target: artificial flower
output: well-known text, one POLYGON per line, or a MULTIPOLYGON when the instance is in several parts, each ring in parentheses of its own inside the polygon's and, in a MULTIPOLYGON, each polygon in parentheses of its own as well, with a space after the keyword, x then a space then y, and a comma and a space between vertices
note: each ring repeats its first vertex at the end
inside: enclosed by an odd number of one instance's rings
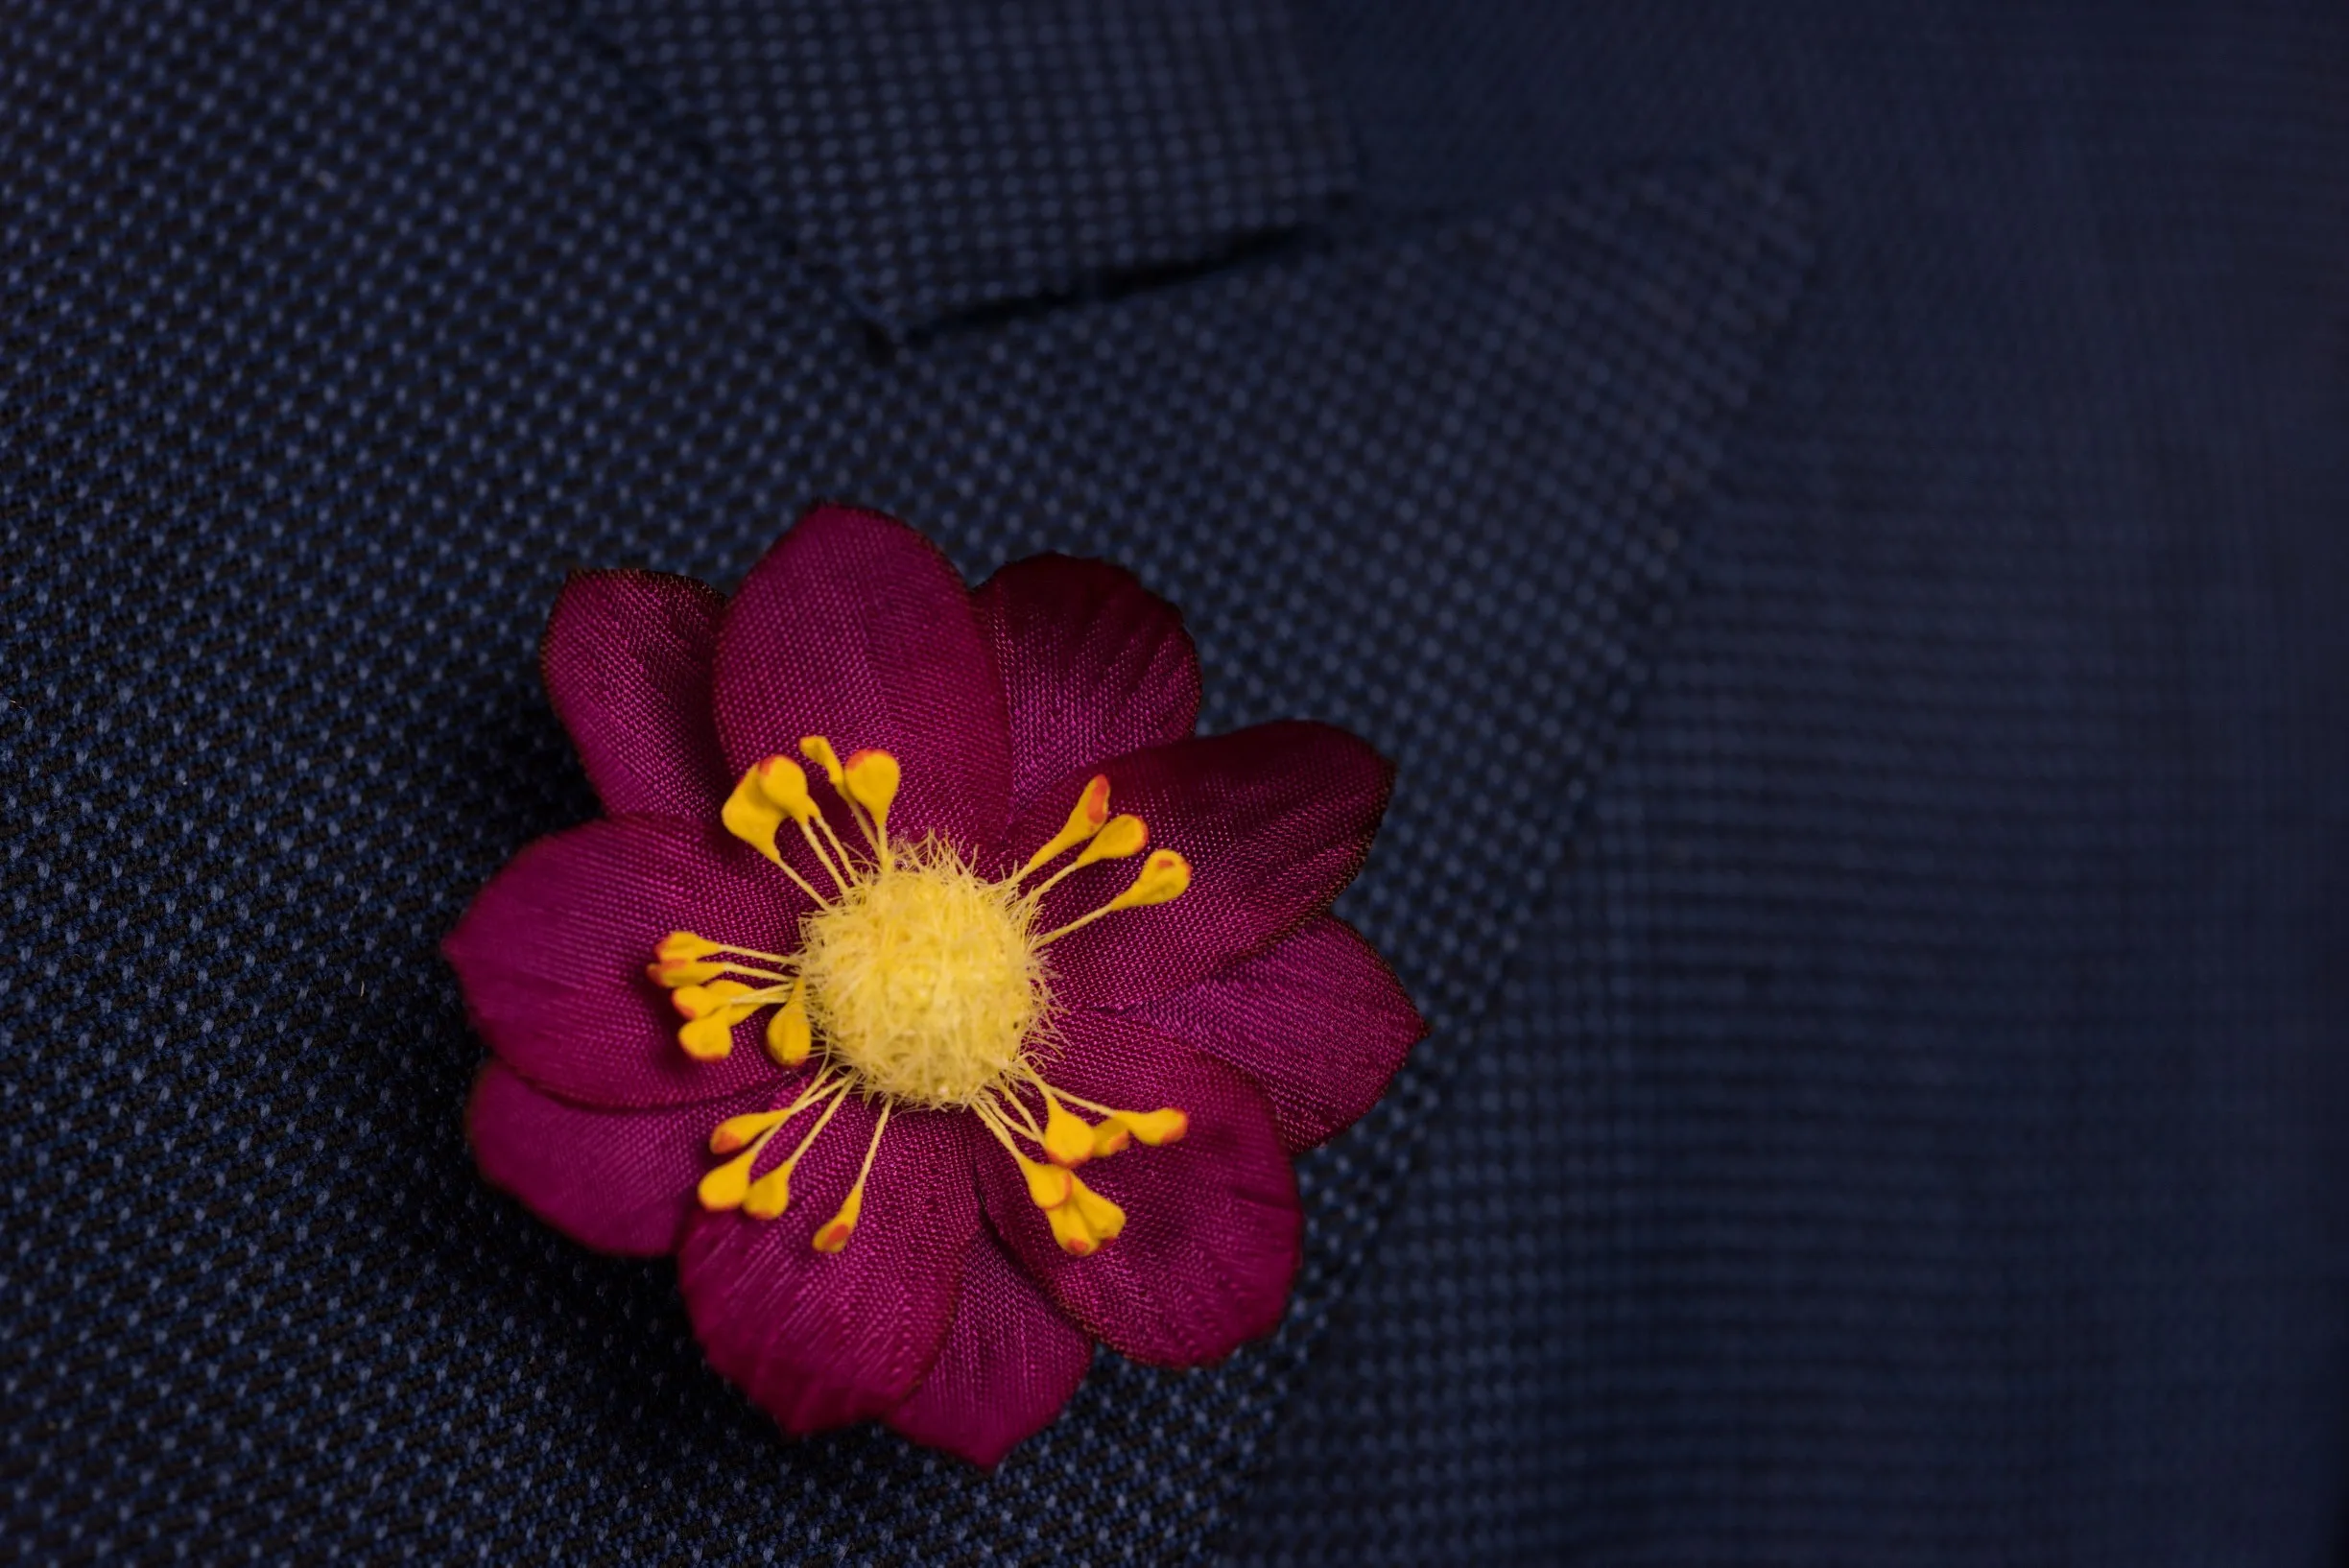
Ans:
POLYGON ((1080 1383, 1096 1339, 1137 1361, 1178 1367, 1213 1361, 1278 1322, 1297 1262, 1302 1223, 1290 1157, 1350 1124, 1376 1100, 1423 1025, 1384 962, 1328 906, 1362 865, 1389 792, 1390 767, 1357 738, 1320 724, 1284 723, 1197 738, 1198 658, 1176 612, 1112 565, 1054 556, 1009 564, 974 591, 921 535, 878 512, 821 505, 780 539, 730 601, 695 581, 634 570, 575 574, 555 607, 542 651, 547 686, 607 815, 528 845, 485 887, 445 945, 490 1052, 467 1115, 484 1175, 578 1242, 617 1254, 676 1254, 689 1318, 710 1362, 793 1434, 871 1418, 987 1465, 1053 1418, 1080 1383))

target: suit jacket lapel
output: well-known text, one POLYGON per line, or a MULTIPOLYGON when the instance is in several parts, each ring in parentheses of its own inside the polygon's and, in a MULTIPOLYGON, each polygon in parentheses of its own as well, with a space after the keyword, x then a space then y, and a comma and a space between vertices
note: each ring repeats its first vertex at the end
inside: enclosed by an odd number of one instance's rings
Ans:
MULTIPOLYGON (((53 519, 65 569, 18 613, 16 710, 57 718, 16 737, 11 766, 66 801, 121 801, 124 755, 58 707, 64 690, 119 706, 97 731, 169 749, 175 771, 140 773, 173 833, 170 877, 107 881, 105 929, 147 932, 172 999, 115 998, 107 1033, 43 1028, 48 1071, 105 1086, 121 1113, 232 1129, 205 1146, 205 1168, 316 1200, 293 1232, 276 1205, 225 1208, 202 1245, 308 1270, 331 1238, 337 1307, 298 1322, 380 1376, 262 1440, 283 1460, 273 1491, 331 1508, 343 1451, 441 1422, 450 1387, 490 1404, 530 1366, 545 1415, 487 1426, 481 1447, 400 1446, 381 1459, 398 1486, 532 1511, 555 1550, 655 1553, 674 1541, 673 1498, 714 1538, 939 1551, 973 1534, 1109 1560, 1203 1544, 1346 1278, 1483 1007, 1636 689, 1679 554, 1803 263, 1800 205, 1771 169, 1680 167, 1393 244, 1249 267, 965 331, 878 358, 706 165, 643 118, 610 61, 535 11, 419 2, 399 12, 251 28, 237 8, 193 9, 168 48, 128 22, 51 41, 62 60, 105 38, 107 59, 43 78, 43 142, 0 164, 39 175, 10 199, 48 239, 27 249, 28 288, 61 304, 0 362, 11 513, 53 519), (971 573, 1039 547, 1113 554, 1184 604, 1200 637, 1214 725, 1307 713, 1362 729, 1403 767, 1391 826, 1346 910, 1392 954, 1436 1028, 1385 1107, 1305 1171, 1314 1226, 1295 1311, 1278 1341, 1198 1375, 1104 1366, 1064 1420, 993 1478, 864 1432, 786 1446, 701 1369, 662 1271, 588 1260, 481 1189, 456 1133, 477 1050, 432 948, 478 882, 524 840, 587 814, 529 654, 565 566, 633 561, 721 578, 742 568, 806 497, 827 491, 889 506, 942 535, 971 573), (225 953, 296 954, 318 1005, 258 1010, 225 953), (111 1040, 162 1042, 138 1077, 112 1067, 111 1040), (136 635, 93 637, 135 601, 136 635), (586 1488, 593 1528, 553 1505, 586 1488), (146 557, 108 542, 183 541, 146 557)), ((158 1314, 155 1330, 204 1345, 210 1286, 159 1309, 135 1282, 173 1273, 174 1239, 117 1203, 94 1217, 117 1268, 90 1282, 77 1321, 158 1314)), ((80 1017, 71 971, 27 972, 12 1002, 40 1021, 80 1017)), ((1017 275, 1030 288, 1097 264, 1080 250, 1017 275)), ((84 1135, 65 1125, 40 1157, 81 1170, 84 1135)), ((58 936, 23 904, 9 928, 29 951, 58 936)), ((190 1427, 191 1464, 244 1462, 190 1427)), ((77 1416, 98 1442, 120 1417, 101 1401, 77 1416)), ((907 299, 965 302, 950 277, 907 299)))

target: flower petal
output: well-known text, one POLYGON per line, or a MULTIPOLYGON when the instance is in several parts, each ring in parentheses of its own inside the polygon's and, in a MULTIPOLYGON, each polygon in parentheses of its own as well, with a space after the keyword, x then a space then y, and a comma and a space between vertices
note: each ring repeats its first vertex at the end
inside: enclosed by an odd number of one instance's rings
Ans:
POLYGON ((1012 1447, 1052 1422, 1079 1387, 1091 1360, 1091 1341, 1054 1306, 1048 1295, 1016 1265, 992 1233, 984 1229, 973 1242, 952 1326, 937 1360, 914 1395, 885 1417, 889 1425, 914 1441, 954 1453, 981 1466, 995 1466, 1012 1447))
MULTIPOLYGON (((1349 733, 1318 723, 1286 722, 1130 752, 1099 766, 1111 781, 1109 810, 1141 817, 1149 826, 1151 848, 1178 850, 1191 864, 1190 890, 1168 904, 1117 912, 1051 945, 1056 997, 1074 1007, 1131 1006, 1194 985, 1239 958, 1259 950, 1329 904, 1359 870, 1385 808, 1393 774, 1391 765, 1349 733)), ((1139 861, 1103 861, 1068 878, 1045 899, 1041 924, 1052 930, 1106 902, 1133 879, 1139 861)), ((1076 772, 1040 796, 1008 835, 1005 861, 1014 867, 1059 829, 1085 780, 1076 772)))
MULTIPOLYGON (((1104 562, 1048 554, 1006 565, 973 594, 973 611, 1004 681, 1008 714, 1015 804, 1022 808, 1042 789, 1068 772, 1132 750, 1190 736, 1200 698, 1197 652, 1176 609, 1143 587, 1130 572, 1104 562)), ((1058 802, 1064 816, 1074 800, 1058 802)))
POLYGON ((1242 1070, 1266 1090, 1285 1147, 1293 1152, 1318 1145, 1352 1124, 1375 1103, 1426 1026, 1396 979, 1376 951, 1344 922, 1324 915, 1308 919, 1294 934, 1180 992, 1142 1005, 1131 1015, 1242 1070))
POLYGON ((1293 1177, 1263 1096, 1244 1075, 1150 1028, 1118 1015, 1078 1012, 1061 1020, 1064 1047, 1041 1065, 1044 1077, 1056 1087, 1121 1109, 1180 1108, 1190 1121, 1181 1142, 1141 1147, 1082 1165, 1079 1177, 1126 1211, 1124 1232, 1082 1259, 1060 1250, 1018 1171, 999 1148, 980 1152, 980 1185, 991 1221, 1017 1259, 1085 1330, 1134 1360, 1176 1367, 1210 1362, 1278 1324, 1297 1262, 1302 1226, 1293 1177))
POLYGON ((835 1254, 815 1251, 811 1241, 849 1192, 876 1122, 878 1111, 852 1093, 793 1174, 791 1204, 779 1218, 761 1221, 735 1212, 704 1213, 691 1221, 679 1255, 679 1278, 687 1308, 709 1361, 791 1433, 803 1434, 882 1414, 906 1401, 919 1386, 946 1338, 972 1241, 982 1228, 972 1178, 971 1118, 961 1112, 898 1111, 890 1121, 865 1192, 861 1219, 846 1246, 835 1254))
POLYGON ((824 734, 842 755, 868 747, 894 753, 904 772, 890 825, 911 836, 933 830, 973 849, 993 844, 1008 817, 1011 774, 1003 689, 970 610, 969 597, 955 567, 920 534, 880 513, 826 504, 811 511, 760 560, 726 609, 720 635, 715 682, 717 727, 732 778, 773 753, 798 757, 802 736, 824 734))
POLYGON ((685 578, 641 570, 576 571, 564 584, 541 643, 541 669, 553 702, 608 815, 647 814, 714 821, 729 789, 711 713, 711 677, 724 597, 706 584, 685 578))
POLYGON ((580 1243, 610 1252, 652 1256, 672 1252, 694 1206, 694 1189, 709 1162, 707 1140, 712 1129, 729 1113, 759 1108, 762 1091, 735 1097, 742 1104, 701 1104, 649 1111, 598 1109, 574 1105, 534 1088, 509 1068, 493 1060, 485 1065, 476 1082, 466 1116, 467 1132, 485 1179, 516 1197, 538 1217, 580 1243))
POLYGON ((486 886, 442 946, 456 969, 476 1027, 501 1059, 544 1089, 581 1103, 621 1108, 711 1100, 780 1075, 746 1023, 730 1057, 700 1063, 685 1056, 676 1037, 680 1021, 664 992, 644 974, 658 940, 680 928, 772 952, 791 951, 807 900, 786 878, 720 828, 642 817, 601 820, 533 842, 486 886))

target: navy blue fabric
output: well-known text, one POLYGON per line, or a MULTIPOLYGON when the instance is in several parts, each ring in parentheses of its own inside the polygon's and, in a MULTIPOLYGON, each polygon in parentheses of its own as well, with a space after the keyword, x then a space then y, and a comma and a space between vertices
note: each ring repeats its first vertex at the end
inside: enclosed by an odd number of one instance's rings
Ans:
POLYGON ((1685 612, 1490 1033, 1430 1124, 1423 1156, 1224 1539, 1236 1563, 2321 1564, 2349 1560, 2349 14, 2335 7, 1531 7, 1463 27, 1456 7, 1403 0, 1336 27, 1378 223, 1468 209, 1673 148, 1739 140, 1785 149, 1817 197, 1818 262, 1782 362, 1756 401, 1692 552, 1685 612))
POLYGON ((2342 951, 2349 929, 2349 23, 2229 6, 2069 19, 1894 8, 1280 7, 916 9, 927 29, 864 35, 801 3, 24 3, 0 20, 0 818, 9 869, 0 1012, 6 1537, 20 1556, 976 1561, 2327 1561, 2341 1549, 2349 1291, 2342 951), (534 678, 535 634, 566 568, 635 562, 730 582, 811 495, 886 506, 935 531, 971 573, 1041 547, 1113 554, 1187 608, 1219 727, 1296 712, 1360 728, 1402 764, 1395 814, 1347 911, 1388 950, 1436 1027, 1386 1105, 1307 1166, 1309 1256, 1288 1324, 1219 1369, 1165 1375, 1103 1359, 1066 1417, 989 1477, 868 1430, 792 1445, 700 1365, 666 1268, 591 1258, 481 1187, 457 1121, 478 1048, 432 947, 480 881, 521 843, 593 810, 534 678), (1047 59, 1071 85, 1044 129, 1010 112, 1047 59))
POLYGON ((1327 215, 1353 183, 1350 145, 1330 83, 1310 62, 1298 22, 1282 0, 882 0, 841 6, 742 0, 581 0, 588 23, 656 92, 663 113, 745 193, 772 235, 838 273, 867 321, 894 335, 983 309, 1077 293, 1104 279, 1208 262, 1248 242, 1327 215))

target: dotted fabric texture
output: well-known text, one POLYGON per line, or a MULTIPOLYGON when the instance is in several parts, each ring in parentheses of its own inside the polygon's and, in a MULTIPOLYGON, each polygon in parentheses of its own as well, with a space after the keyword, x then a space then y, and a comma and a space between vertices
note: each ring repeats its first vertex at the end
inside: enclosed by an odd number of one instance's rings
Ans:
POLYGON ((1675 159, 1451 223, 1306 247, 1197 279, 882 350, 610 55, 557 12, 417 0, 326 9, 73 1, 9 13, 0 139, 0 495, 8 654, 0 776, 8 870, 4 1010, 6 1530, 21 1557, 1179 1561, 1210 1544, 1546 890, 1668 617, 1673 565, 1809 264, 1808 206, 1771 160, 1675 159), (919 520, 972 572, 1044 547, 1114 555, 1184 606, 1202 653, 1210 728, 1295 714, 1353 726, 1399 761, 1403 784, 1368 873, 1342 908, 1392 955, 1436 1030, 1382 1110, 1307 1166, 1309 1253, 1288 1326, 1219 1368, 1176 1376, 1103 1360, 1065 1418, 990 1477, 867 1429, 792 1445, 700 1365, 667 1269, 589 1256, 485 1189, 460 1138, 460 1106, 481 1055, 434 947, 482 880, 527 840, 594 813, 537 680, 535 644, 564 571, 637 563, 730 582, 816 494, 841 494, 919 520))
POLYGON ((582 0, 593 28, 656 89, 664 112, 744 191, 768 227, 840 273, 866 318, 890 332, 1129 274, 1198 263, 1324 213, 1352 184, 1351 154, 1343 121, 1322 77, 1310 66, 1295 19, 1279 0, 912 0, 833 6, 755 0, 582 0))
POLYGON ((1483 1039, 1430 1127, 1420 1164, 1293 1400, 1224 1545, 1240 1564, 2305 1564, 2344 1561, 2349 946, 2349 18, 2337 8, 1568 7, 1484 16, 1415 3, 1366 10, 1341 37, 1375 222, 1426 221, 1676 147, 1740 139, 1787 148, 1817 197, 1818 265, 1690 555, 1687 609, 1483 1039))

